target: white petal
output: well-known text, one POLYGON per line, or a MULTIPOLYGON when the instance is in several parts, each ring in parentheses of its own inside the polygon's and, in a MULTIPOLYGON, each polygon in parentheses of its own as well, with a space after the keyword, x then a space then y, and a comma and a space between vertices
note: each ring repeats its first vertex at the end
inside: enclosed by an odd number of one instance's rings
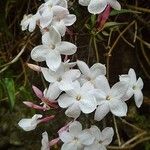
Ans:
POLYGON ((101 121, 109 112, 110 111, 109 106, 108 104, 104 102, 105 103, 100 103, 102 104, 98 106, 95 112, 94 119, 94 120, 99 121, 101 121))
POLYGON ((69 132, 74 136, 78 136, 81 132, 82 130, 82 126, 80 122, 76 121, 74 121, 74 122, 70 124, 69 128, 69 132))
POLYGON ((93 91, 94 87, 92 83, 91 82, 87 82, 83 84, 81 88, 82 91, 86 93, 86 92, 89 93, 92 89, 93 91))
POLYGON ((41 70, 44 77, 46 81, 51 82, 49 83, 56 82, 55 72, 54 74, 50 69, 43 67, 41 67, 41 70))
POLYGON ((79 106, 82 112, 86 114, 93 112, 96 108, 97 104, 96 100, 93 96, 89 95, 86 96, 86 98, 85 96, 83 100, 82 98, 79 102, 79 106))
POLYGON ((122 98, 125 102, 126 101, 130 99, 133 95, 134 94, 134 90, 130 87, 129 87, 126 93, 122 98))
POLYGON ((110 92, 110 88, 107 78, 104 76, 99 76, 98 78, 97 76, 95 83, 97 84, 95 85, 96 87, 97 88, 108 94, 110 92))
POLYGON ((73 140, 73 136, 68 132, 66 131, 64 131, 59 134, 59 138, 64 142, 67 143, 72 141, 73 140))
POLYGON ((88 11, 93 14, 100 14, 103 10, 104 12, 104 8, 105 9, 107 5, 107 1, 105 0, 91 0, 89 5, 88 6, 88 11))
POLYGON ((120 81, 124 81, 129 83, 130 81, 130 76, 128 75, 120 75, 119 78, 120 81))
POLYGON ((71 80, 67 79, 64 79, 62 80, 58 83, 60 90, 65 91, 72 90, 73 88, 73 84, 71 80))
POLYGON ((65 8, 69 7, 68 6, 67 1, 65 0, 58 0, 57 5, 61 6, 65 8))
POLYGON ((64 143, 61 148, 61 150, 77 150, 77 144, 74 142, 70 142, 68 143, 64 143))
POLYGON ((141 90, 135 90, 134 93, 134 98, 136 105, 138 108, 142 105, 143 101, 143 94, 141 90))
POLYGON ((143 89, 143 84, 144 86, 143 80, 140 78, 139 77, 136 83, 136 85, 140 90, 143 89))
POLYGON ((76 16, 72 14, 67 15, 64 19, 63 18, 64 23, 66 26, 70 26, 73 25, 76 20, 76 16))
POLYGON ((56 49, 60 52, 60 54, 66 55, 70 55, 74 54, 77 50, 77 47, 73 44, 72 43, 63 41, 63 43, 62 41, 59 45, 58 44, 56 49))
POLYGON ((126 116, 127 112, 127 105, 124 101, 116 99, 111 100, 109 102, 109 106, 112 113, 116 116, 123 117, 121 116, 126 116))
POLYGON ((79 4, 83 6, 88 6, 91 0, 79 0, 79 4))
POLYGON ((56 71, 59 67, 61 63, 61 58, 60 53, 54 50, 55 51, 52 50, 50 51, 49 52, 49 53, 46 57, 46 63, 49 68, 53 71, 56 71))
POLYGON ((114 98, 120 99, 125 95, 127 91, 129 86, 128 83, 127 83, 123 81, 119 81, 121 82, 117 82, 115 85, 114 84, 110 91, 110 96, 114 98))
POLYGON ((51 84, 50 84, 46 93, 44 96, 50 100, 56 100, 61 93, 62 91, 58 88, 58 84, 57 83, 53 83, 51 84))
POLYGON ((49 150, 50 148, 49 144, 48 135, 46 131, 43 133, 42 134, 42 142, 41 140, 42 145, 41 150, 49 150))
POLYGON ((107 0, 107 1, 111 6, 113 8, 117 10, 121 10, 121 6, 119 2, 116 0, 107 0))
POLYGON ((82 73, 83 74, 88 77, 91 77, 91 73, 89 68, 87 64, 85 62, 77 60, 77 64, 82 73))
POLYGON ((92 127, 91 125, 90 132, 93 136, 94 136, 96 140, 100 141, 100 134, 101 134, 100 130, 97 126, 93 125, 92 127))
POLYGON ((136 75, 134 69, 131 68, 128 73, 128 74, 130 77, 130 81, 132 84, 133 86, 136 82, 136 75))
POLYGON ((76 100, 75 99, 71 97, 66 94, 63 94, 59 97, 58 102, 59 106, 62 108, 66 108, 73 104, 76 100))
POLYGON ((29 32, 31 32, 35 29, 36 25, 36 20, 32 20, 29 25, 29 32))
POLYGON ((95 78, 100 75, 106 75, 106 69, 105 65, 98 63, 94 64, 90 69, 90 70, 92 73, 93 78, 95 78))
POLYGON ((75 119, 79 117, 81 112, 80 108, 79 108, 78 104, 74 103, 76 104, 71 105, 66 111, 66 113, 65 111, 66 116, 71 117, 75 119))
POLYGON ((91 145, 85 147, 84 150, 105 150, 107 149, 102 149, 101 144, 99 144, 95 143, 91 145))
POLYGON ((82 131, 80 135, 78 137, 80 142, 84 145, 91 145, 94 141, 95 138, 90 134, 88 134, 90 133, 86 131, 82 131))
POLYGON ((106 146, 110 144, 112 141, 113 135, 114 137, 114 132, 113 128, 109 127, 106 127, 106 128, 102 130, 102 136, 103 140, 102 144, 106 146))
POLYGON ((31 52, 31 58, 36 61, 39 62, 47 60, 46 59, 47 54, 48 56, 49 51, 48 47, 47 47, 43 45, 38 45, 40 46, 37 46, 34 48, 33 49, 31 52))

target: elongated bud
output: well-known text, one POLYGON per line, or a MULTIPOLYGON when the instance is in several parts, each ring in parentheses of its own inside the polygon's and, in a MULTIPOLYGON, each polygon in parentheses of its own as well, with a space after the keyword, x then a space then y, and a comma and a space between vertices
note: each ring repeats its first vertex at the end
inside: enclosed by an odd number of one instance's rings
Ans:
POLYGON ((43 111, 47 110, 49 110, 44 107, 40 106, 28 101, 24 101, 23 103, 28 107, 33 108, 31 109, 43 110, 43 111))
POLYGON ((54 119, 55 116, 53 115, 49 116, 46 116, 48 117, 43 118, 38 122, 42 123, 46 123, 53 119, 54 119))
POLYGON ((27 62, 27 66, 31 69, 38 72, 41 72, 41 67, 40 66, 28 63, 27 62))
POLYGON ((39 99, 42 99, 43 97, 43 92, 35 86, 33 85, 32 84, 32 88, 34 92, 39 99))
POLYGON ((60 139, 61 138, 56 138, 52 140, 49 142, 49 145, 52 146, 58 143, 60 139))

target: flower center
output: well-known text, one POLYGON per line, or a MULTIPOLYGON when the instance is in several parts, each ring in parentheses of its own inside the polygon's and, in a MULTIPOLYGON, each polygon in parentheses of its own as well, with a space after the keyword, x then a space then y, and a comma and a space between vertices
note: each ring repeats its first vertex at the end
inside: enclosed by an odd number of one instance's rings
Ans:
POLYGON ((138 89, 137 88, 135 85, 131 88, 134 90, 138 89))
POLYGON ((106 100, 110 101, 108 100, 111 100, 111 98, 112 97, 108 96, 107 95, 106 100))
POLYGON ((81 96, 79 94, 76 98, 77 101, 80 101, 81 100, 81 96))
POLYGON ((51 49, 55 49, 55 45, 51 44, 50 47, 51 49))
POLYGON ((60 77, 58 77, 57 80, 59 82, 63 79, 60 77))

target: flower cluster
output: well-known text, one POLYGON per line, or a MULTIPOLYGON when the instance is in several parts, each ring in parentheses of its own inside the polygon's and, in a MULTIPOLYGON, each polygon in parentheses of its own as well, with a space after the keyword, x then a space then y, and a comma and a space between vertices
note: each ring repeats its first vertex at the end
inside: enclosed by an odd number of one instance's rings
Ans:
MULTIPOLYGON (((143 95, 141 91, 143 87, 143 82, 141 78, 137 79, 134 70, 130 69, 128 74, 124 75, 120 75, 119 81, 111 87, 106 77, 106 66, 100 63, 96 63, 90 67, 84 62, 80 60, 73 62, 66 59, 63 62, 61 55, 66 55, 64 56, 72 55, 77 51, 77 47, 73 44, 66 41, 62 41, 61 37, 65 35, 66 29, 76 21, 76 16, 69 13, 67 1, 65 0, 45 0, 45 3, 42 4, 35 15, 25 15, 21 23, 22 31, 27 29, 31 32, 35 29, 36 25, 40 28, 42 35, 42 44, 35 47, 31 52, 31 58, 37 62, 46 62, 47 67, 45 67, 29 64, 30 68, 41 73, 49 85, 43 92, 33 85, 33 90, 37 96, 41 101, 40 106, 31 102, 25 101, 24 104, 31 108, 39 110, 47 111, 50 109, 57 109, 59 107, 65 110, 65 115, 73 119, 73 122, 70 123, 61 128, 58 132, 59 137, 49 142, 47 131, 42 134, 42 150, 49 150, 51 146, 57 143, 61 140, 64 144, 62 145, 61 150, 76 150, 80 149, 88 150, 92 149, 97 150, 101 149, 105 150, 107 145, 111 143, 114 133, 112 128, 108 127, 101 132, 98 127, 94 125, 89 129, 82 130, 81 124, 76 120, 80 115, 82 113, 87 114, 94 113, 94 120, 100 121, 110 112, 116 116, 122 117, 127 115, 127 106, 126 101, 130 99, 134 94, 134 99, 137 107, 141 106, 143 99, 143 95), (78 69, 74 69, 74 65, 78 67, 78 69)), ((120 10, 120 4, 115 0, 105 0, 101 1, 97 0, 79 0, 80 5, 88 6, 89 12, 96 14, 101 12, 109 5, 114 8, 120 10)), ((30 131, 35 129, 37 125, 43 122, 47 122, 54 119, 54 115, 44 117, 40 114, 36 114, 31 118, 20 120, 18 125, 26 131, 30 131)))

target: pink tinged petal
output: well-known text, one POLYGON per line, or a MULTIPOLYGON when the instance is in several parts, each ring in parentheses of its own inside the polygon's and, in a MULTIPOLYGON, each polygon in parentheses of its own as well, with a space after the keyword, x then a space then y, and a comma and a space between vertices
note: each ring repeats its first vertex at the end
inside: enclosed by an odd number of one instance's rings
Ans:
POLYGON ((55 51, 50 50, 52 51, 49 51, 49 53, 46 57, 46 63, 49 68, 53 71, 56 71, 59 67, 61 64, 61 58, 60 53, 54 50, 55 51))
POLYGON ((86 131, 82 131, 79 135, 78 137, 80 142, 84 145, 91 145, 94 141, 95 138, 88 132, 86 131))
POLYGON ((44 96, 44 97, 49 99, 51 101, 52 100, 56 100, 61 93, 62 92, 59 88, 57 83, 54 83, 50 84, 44 96))
POLYGON ((138 108, 141 107, 141 106, 143 102, 143 94, 141 90, 135 90, 134 93, 134 97, 135 103, 138 108))
POLYGON ((109 103, 110 111, 116 116, 122 117, 127 115, 127 105, 124 101, 116 99, 112 99, 114 100, 109 100, 109 103))
POLYGON ((79 4, 83 6, 88 6, 91 0, 79 0, 79 4))
POLYGON ((48 137, 48 135, 46 131, 43 133, 42 134, 42 142, 41 140, 42 145, 41 150, 50 150, 49 142, 48 137))
POLYGON ((77 64, 79 68, 83 75, 88 76, 86 77, 91 77, 91 72, 88 66, 85 62, 77 60, 77 64))
POLYGON ((49 142, 49 145, 52 146, 58 143, 60 139, 61 138, 56 138, 52 140, 49 142))
POLYGON ((56 82, 56 78, 54 73, 49 69, 47 68, 41 67, 41 70, 44 77, 46 81, 50 82, 51 83, 56 82))
POLYGON ((84 99, 79 100, 79 106, 82 112, 86 114, 93 112, 96 108, 97 104, 96 100, 93 96, 89 95, 88 94, 85 98, 84 96, 84 99))
POLYGON ((104 102, 100 104, 97 108, 95 112, 94 119, 94 120, 99 121, 101 121, 109 112, 110 111, 108 103, 104 102))
POLYGON ((98 77, 97 77, 95 82, 96 84, 95 83, 96 88, 100 89, 101 90, 107 94, 110 92, 110 88, 107 78, 104 76, 100 76, 98 77))
POLYGON ((105 65, 98 63, 94 64, 90 69, 90 70, 92 73, 93 78, 95 78, 100 75, 106 75, 106 69, 105 65))
POLYGON ((103 140, 102 144, 106 146, 110 144, 112 141, 113 135, 114 137, 114 132, 113 128, 109 127, 106 127, 106 128, 102 130, 102 136, 103 140))
POLYGON ((121 81, 119 82, 118 82, 114 85, 113 86, 111 89, 109 95, 110 93, 110 97, 118 99, 122 99, 122 98, 126 93, 128 89, 129 86, 128 83, 124 82, 125 81, 121 81))
POLYGON ((116 10, 121 10, 121 6, 119 2, 116 0, 107 0, 107 1, 111 6, 113 8, 116 10))
POLYGON ((74 54, 77 50, 77 47, 73 44, 72 43, 63 41, 64 42, 61 42, 58 46, 57 44, 56 50, 57 48, 57 52, 58 50, 60 54, 65 55, 70 55, 74 54))
POLYGON ((68 78, 72 80, 73 81, 80 77, 81 74, 79 70, 77 69, 73 69, 66 71, 63 76, 63 78, 68 79, 68 78))
POLYGON ((37 97, 40 99, 43 97, 43 92, 35 86, 33 85, 32 84, 32 88, 37 97))
POLYGON ((62 20, 60 21, 53 21, 52 26, 58 33, 59 31, 59 34, 63 37, 64 36, 66 31, 66 27, 63 21, 62 20))
POLYGON ((69 133, 74 136, 78 136, 80 134, 82 130, 82 126, 80 122, 76 121, 75 121, 69 125, 69 133))
POLYGON ((128 74, 130 77, 131 84, 134 85, 136 82, 136 75, 134 69, 131 68, 128 73, 128 74))
POLYGON ((107 5, 107 1, 105 0, 91 0, 89 5, 88 6, 88 11, 93 14, 98 14, 102 12, 103 12, 107 5))
POLYGON ((66 143, 73 141, 73 137, 74 138, 69 132, 65 131, 64 131, 60 133, 59 136, 59 137, 61 140, 62 141, 66 143))
POLYGON ((75 101, 76 103, 76 100, 68 95, 67 94, 63 94, 59 97, 58 102, 59 106, 62 108, 66 108, 73 104, 75 101))
POLYGON ((140 78, 139 77, 136 83, 136 87, 140 89, 140 90, 143 89, 144 84, 142 79, 140 78))
POLYGON ((73 25, 76 20, 76 16, 72 14, 70 14, 66 16, 63 20, 63 21, 66 26, 70 26, 73 25))
POLYGON ((93 136, 94 136, 96 140, 100 141, 100 138, 101 132, 99 128, 97 126, 93 125, 92 127, 91 125, 90 132, 93 136))
POLYGON ((70 142, 68 143, 64 143, 61 148, 61 150, 77 150, 78 148, 77 147, 78 145, 74 142, 70 142))
POLYGON ((40 46, 37 46, 34 48, 33 49, 31 52, 31 58, 36 61, 39 62, 45 61, 46 59, 46 57, 49 53, 49 48, 48 47, 43 45, 38 45, 40 46))
POLYGON ((80 116, 81 111, 78 105, 78 104, 75 103, 69 107, 65 112, 66 116, 76 119, 77 118, 80 116))

